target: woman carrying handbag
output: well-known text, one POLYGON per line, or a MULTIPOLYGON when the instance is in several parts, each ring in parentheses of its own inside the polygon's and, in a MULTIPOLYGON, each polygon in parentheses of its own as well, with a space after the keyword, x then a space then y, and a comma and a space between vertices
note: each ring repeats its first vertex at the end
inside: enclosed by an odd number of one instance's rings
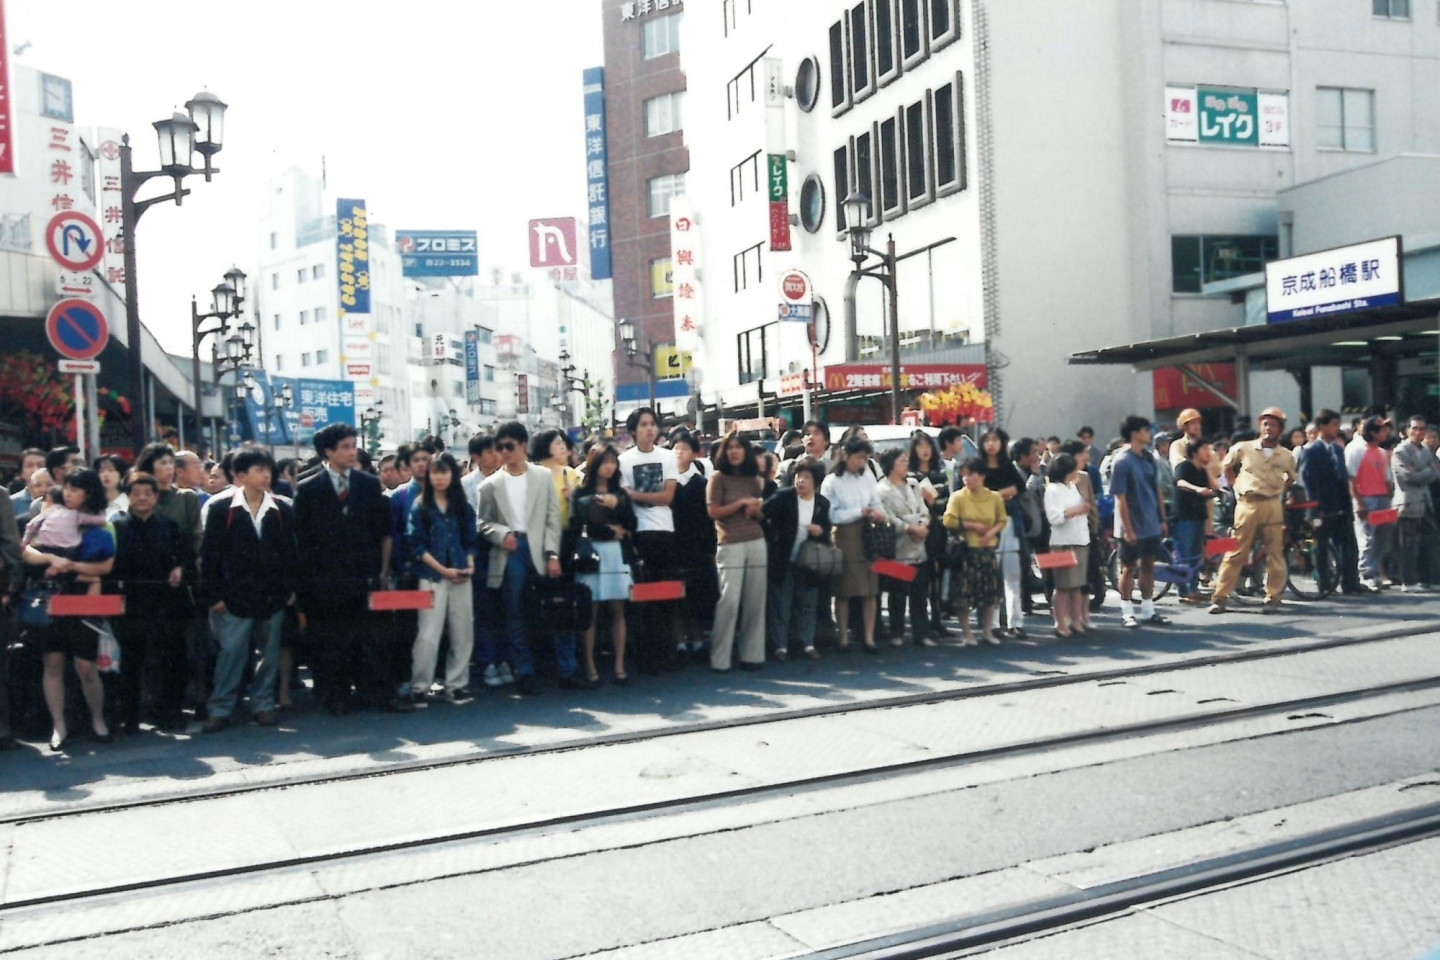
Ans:
POLYGON ((630 497, 619 484, 619 453, 613 445, 606 443, 595 446, 588 455, 582 484, 572 492, 565 555, 571 559, 577 582, 589 588, 594 604, 594 613, 582 639, 587 685, 598 685, 600 681, 594 658, 595 626, 602 605, 609 610, 611 636, 615 655, 614 682, 623 685, 628 681, 625 660, 627 633, 625 607, 633 580, 630 565, 633 559, 631 540, 637 526, 637 518, 630 497))
POLYGON ((894 526, 895 560, 913 568, 917 574, 909 583, 896 579, 886 578, 889 598, 889 632, 893 646, 903 646, 906 608, 908 603, 914 641, 919 646, 934 647, 937 643, 930 636, 928 617, 930 571, 926 544, 929 537, 929 512, 917 483, 910 478, 910 458, 904 449, 891 449, 881 456, 880 465, 886 476, 879 483, 880 499, 894 526))
POLYGON ((769 571, 769 649, 776 659, 785 660, 789 653, 791 622, 795 623, 797 639, 806 658, 818 658, 815 643, 819 589, 825 567, 837 573, 843 568, 843 558, 831 543, 830 502, 817 491, 825 476, 825 467, 820 461, 807 457, 796 462, 793 472, 793 486, 779 490, 764 502, 762 524, 767 542, 769 571))
POLYGON ((867 653, 879 653, 874 640, 878 590, 878 578, 871 568, 871 561, 881 555, 882 545, 877 544, 867 547, 867 528, 880 535, 893 552, 894 542, 890 532, 890 521, 880 501, 877 483, 870 472, 869 463, 874 447, 859 436, 845 442, 820 491, 830 503, 832 521, 835 525, 835 545, 844 553, 845 567, 835 591, 835 615, 839 636, 838 651, 849 651, 850 599, 857 598, 861 601, 864 647, 867 653))

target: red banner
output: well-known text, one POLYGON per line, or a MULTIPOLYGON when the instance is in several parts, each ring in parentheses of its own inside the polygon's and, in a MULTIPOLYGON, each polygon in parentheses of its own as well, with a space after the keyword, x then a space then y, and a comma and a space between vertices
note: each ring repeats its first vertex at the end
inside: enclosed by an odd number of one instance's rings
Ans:
MULTIPOLYGON (((916 391, 940 389, 968 382, 983 390, 987 385, 986 367, 982 364, 901 364, 901 390, 916 391)), ((826 367, 824 372, 825 388, 829 390, 891 389, 890 365, 878 364, 841 364, 826 367)))
MULTIPOLYGON (((1193 378, 1175 367, 1153 370, 1154 405, 1157 410, 1178 410, 1186 408, 1221 408, 1227 405, 1193 378)), ((1233 398, 1236 394, 1237 386, 1234 364, 1198 364, 1193 367, 1199 375, 1233 398)))
POLYGON ((13 126, 14 128, 14 110, 9 79, 9 64, 10 48, 5 29, 4 0, 0 0, 0 174, 11 174, 15 173, 13 126))
POLYGON ((783 252, 792 250, 788 202, 770 202, 770 250, 783 252))

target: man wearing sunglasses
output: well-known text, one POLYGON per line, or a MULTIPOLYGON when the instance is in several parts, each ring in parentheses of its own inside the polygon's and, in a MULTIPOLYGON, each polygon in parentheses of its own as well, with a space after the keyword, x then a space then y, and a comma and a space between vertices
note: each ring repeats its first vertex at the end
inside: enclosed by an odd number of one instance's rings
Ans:
MULTIPOLYGON (((495 433, 495 445, 502 467, 480 484, 479 533, 492 545, 488 563, 488 587, 499 591, 506 622, 503 649, 497 658, 510 662, 518 692, 528 695, 538 692, 531 655, 526 639, 525 599, 528 583, 538 575, 557 579, 561 574, 559 555, 561 532, 560 506, 552 475, 547 468, 527 463, 528 430, 520 422, 504 422, 495 433)), ((574 633, 557 632, 554 638, 557 669, 564 687, 578 686, 574 633)))

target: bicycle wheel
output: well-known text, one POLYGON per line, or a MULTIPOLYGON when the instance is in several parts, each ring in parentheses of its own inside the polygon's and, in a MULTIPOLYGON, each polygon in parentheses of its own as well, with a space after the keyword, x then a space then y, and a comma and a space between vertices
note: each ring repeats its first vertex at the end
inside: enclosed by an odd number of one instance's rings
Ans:
POLYGON ((1287 585, 1291 593, 1298 599, 1304 601, 1314 601, 1326 598, 1335 592, 1339 585, 1339 573, 1338 564, 1332 551, 1322 548, 1317 538, 1310 536, 1299 540, 1287 541, 1285 548, 1285 557, 1287 568, 1287 585))

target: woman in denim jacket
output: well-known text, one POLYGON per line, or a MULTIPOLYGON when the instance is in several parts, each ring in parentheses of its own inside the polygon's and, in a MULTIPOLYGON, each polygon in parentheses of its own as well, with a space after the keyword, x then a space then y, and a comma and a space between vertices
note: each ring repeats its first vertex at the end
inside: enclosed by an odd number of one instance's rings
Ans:
MULTIPOLYGON (((460 470, 453 456, 445 452, 432 460, 419 496, 412 505, 407 520, 407 555, 421 588, 435 594, 431 609, 419 611, 417 636, 412 655, 411 699, 422 698, 428 693, 435 676, 436 662, 442 632, 448 620, 450 644, 444 681, 445 699, 452 704, 469 701, 469 666, 474 640, 472 578, 474 573, 477 538, 477 516, 460 488, 460 470)), ((423 700, 416 700, 416 706, 425 706, 423 700)))

